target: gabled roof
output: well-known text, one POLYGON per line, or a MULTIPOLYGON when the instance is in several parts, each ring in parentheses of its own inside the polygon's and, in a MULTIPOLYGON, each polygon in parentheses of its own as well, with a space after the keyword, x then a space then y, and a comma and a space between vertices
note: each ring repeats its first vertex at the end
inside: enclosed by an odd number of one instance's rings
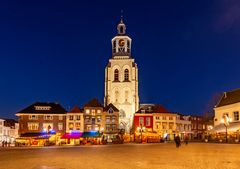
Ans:
POLYGON ((60 104, 56 103, 39 102, 37 102, 24 109, 16 113, 19 114, 65 114, 67 112, 60 104), (48 107, 51 109, 37 109, 37 107, 48 107))
POLYGON ((68 113, 81 113, 82 112, 80 108, 78 106, 74 106, 68 113))
POLYGON ((148 104, 150 105, 145 105, 140 108, 136 113, 146 113, 144 114, 149 113, 172 113, 169 111, 164 107, 162 105, 156 104, 152 105, 154 104, 148 104))
POLYGON ((103 109, 103 105, 98 101, 99 100, 95 98, 89 101, 89 102, 84 105, 84 107, 102 107, 103 109))
POLYGON ((107 111, 111 108, 114 110, 112 111, 118 112, 119 111, 111 102, 108 106, 104 107, 104 110, 107 111))
POLYGON ((227 92, 224 92, 222 96, 222 97, 219 102, 215 107, 219 107, 232 104, 237 103, 239 102, 240 104, 240 89, 235 89, 235 90, 227 92))

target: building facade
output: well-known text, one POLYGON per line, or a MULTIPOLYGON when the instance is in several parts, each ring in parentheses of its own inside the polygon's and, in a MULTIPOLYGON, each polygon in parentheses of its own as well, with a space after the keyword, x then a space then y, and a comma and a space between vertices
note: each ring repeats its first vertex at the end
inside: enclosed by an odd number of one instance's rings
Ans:
POLYGON ((84 119, 82 110, 77 106, 73 107, 68 113, 67 111, 66 120, 66 133, 75 132, 79 132, 79 133, 84 131, 84 119))
POLYGON ((117 27, 118 33, 112 40, 112 56, 108 64, 105 69, 105 88, 104 105, 106 106, 111 103, 118 109, 120 114, 119 127, 129 133, 132 127, 134 113, 139 109, 138 83, 138 68, 133 57, 132 58, 131 51, 132 40, 126 33, 126 26, 123 22, 122 17, 121 20, 117 27))
POLYGON ((0 146, 11 146, 15 145, 15 141, 17 136, 18 136, 18 133, 19 125, 17 121, 13 119, 0 119, 0 146))
POLYGON ((191 128, 191 123, 190 116, 187 115, 177 114, 176 125, 177 125, 176 132, 177 133, 180 135, 180 139, 182 139, 182 140, 187 136, 189 139, 192 133, 191 128))
POLYGON ((85 103, 84 110, 84 130, 85 132, 98 131, 102 131, 104 130, 103 113, 103 105, 96 99, 91 99, 86 105, 85 103))
POLYGON ((192 116, 190 117, 191 123, 191 132, 192 130, 191 138, 196 140, 200 140, 203 139, 205 128, 206 126, 204 122, 203 117, 199 116, 192 116))
POLYGON ((240 89, 237 89, 235 90, 223 93, 222 97, 219 102, 215 107, 214 109, 215 113, 214 122, 214 126, 216 126, 222 123, 223 123, 224 114, 225 115, 227 115, 231 120, 231 122, 240 122, 239 114, 240 110, 240 89))
POLYGON ((103 128, 104 140, 105 140, 109 142, 110 140, 110 142, 115 139, 116 141, 116 136, 118 135, 119 131, 119 110, 112 104, 107 105, 109 106, 104 107, 103 116, 103 122, 104 130, 103 128))
POLYGON ((53 103, 37 102, 22 110, 15 114, 19 117, 19 133, 20 137, 18 138, 19 144, 28 145, 43 145, 48 144, 50 140, 52 143, 50 144, 57 144, 60 140, 61 135, 65 133, 66 129, 66 111, 61 105, 57 103, 53 103))

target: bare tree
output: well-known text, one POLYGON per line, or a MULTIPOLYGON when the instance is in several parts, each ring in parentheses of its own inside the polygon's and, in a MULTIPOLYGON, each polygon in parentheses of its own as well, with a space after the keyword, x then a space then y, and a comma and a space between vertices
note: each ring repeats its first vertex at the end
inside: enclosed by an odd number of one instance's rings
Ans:
POLYGON ((215 93, 211 98, 207 104, 206 103, 205 109, 203 115, 204 119, 207 120, 212 120, 214 117, 214 108, 219 102, 222 97, 223 94, 221 93, 215 93))

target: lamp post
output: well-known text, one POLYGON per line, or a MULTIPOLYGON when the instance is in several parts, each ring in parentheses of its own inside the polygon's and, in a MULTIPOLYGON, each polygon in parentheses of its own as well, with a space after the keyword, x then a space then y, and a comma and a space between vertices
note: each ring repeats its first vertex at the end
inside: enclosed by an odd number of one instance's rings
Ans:
POLYGON ((141 137, 141 144, 142 142, 142 134, 145 129, 146 128, 141 125, 143 124, 140 124, 140 127, 137 127, 137 130, 140 131, 141 137))
POLYGON ((227 134, 225 134, 226 140, 226 144, 228 141, 228 126, 231 121, 231 118, 227 117, 229 116, 225 114, 223 117, 223 120, 222 118, 221 123, 223 123, 226 129, 225 133, 227 134))

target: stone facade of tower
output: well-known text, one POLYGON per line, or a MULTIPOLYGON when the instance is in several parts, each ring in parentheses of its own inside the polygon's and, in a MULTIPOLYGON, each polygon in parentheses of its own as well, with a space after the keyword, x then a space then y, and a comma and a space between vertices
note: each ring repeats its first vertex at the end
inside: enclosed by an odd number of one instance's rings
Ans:
POLYGON ((138 70, 137 65, 134 60, 131 56, 131 47, 132 39, 126 35, 126 27, 121 18, 121 22, 117 26, 118 33, 112 40, 112 56, 109 60, 109 62, 105 70, 105 93, 104 102, 105 106, 111 103, 119 109, 119 126, 121 129, 125 129, 125 133, 129 133, 132 127, 134 114, 139 108, 138 84, 138 70))

